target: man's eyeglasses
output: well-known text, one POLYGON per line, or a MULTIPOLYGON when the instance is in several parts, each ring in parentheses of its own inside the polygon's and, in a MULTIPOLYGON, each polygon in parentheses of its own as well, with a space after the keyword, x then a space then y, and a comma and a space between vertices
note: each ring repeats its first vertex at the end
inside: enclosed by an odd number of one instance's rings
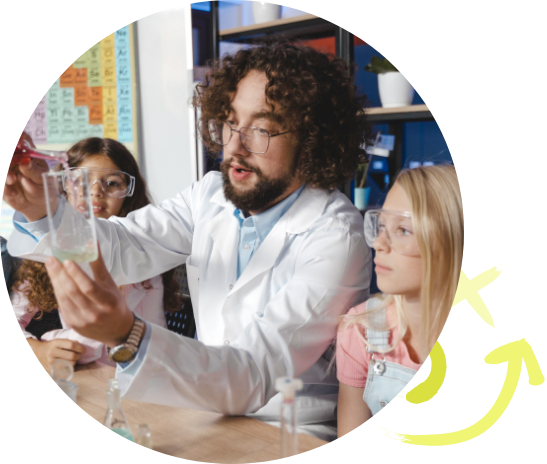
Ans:
MULTIPOLYGON (((89 173, 89 180, 90 188, 92 188, 95 183, 98 183, 104 193, 108 196, 116 198, 121 198, 130 197, 133 195, 135 186, 135 178, 129 174, 122 171, 99 168, 72 168, 69 170, 84 169, 88 169, 89 173)), ((67 191, 66 179, 63 177, 63 188, 67 191)))
POLYGON ((226 146, 230 142, 233 132, 239 133, 241 143, 244 148, 251 153, 258 154, 264 154, 268 150, 270 138, 276 137, 294 131, 291 130, 271 135, 267 130, 255 127, 242 127, 238 130, 234 129, 229 123, 218 121, 215 119, 208 120, 208 128, 210 136, 213 142, 222 146, 226 146))

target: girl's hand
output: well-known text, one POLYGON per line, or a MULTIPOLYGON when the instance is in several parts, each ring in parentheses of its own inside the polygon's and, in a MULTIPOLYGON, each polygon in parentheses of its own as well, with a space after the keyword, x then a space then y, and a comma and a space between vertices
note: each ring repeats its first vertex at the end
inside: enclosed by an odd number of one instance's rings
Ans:
POLYGON ((85 351, 85 347, 81 344, 79 342, 65 339, 57 339, 43 342, 32 339, 28 339, 29 344, 43 367, 49 372, 53 363, 56 359, 64 359, 70 362, 74 365, 81 357, 85 351))

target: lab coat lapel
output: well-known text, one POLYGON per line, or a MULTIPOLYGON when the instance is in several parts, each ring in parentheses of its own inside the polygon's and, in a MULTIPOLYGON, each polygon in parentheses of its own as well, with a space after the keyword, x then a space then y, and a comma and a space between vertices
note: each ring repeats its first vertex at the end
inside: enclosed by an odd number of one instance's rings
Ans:
POLYGON ((256 276, 274 266, 281 253, 289 235, 302 233, 309 229, 312 224, 320 217, 324 209, 328 199, 328 191, 306 187, 292 206, 276 224, 263 242, 252 256, 247 266, 238 280, 231 293, 238 291, 248 283, 256 276))
POLYGON ((218 191, 211 200, 225 208, 219 213, 208 222, 207 229, 214 243, 209 263, 208 269, 214 273, 217 278, 211 278, 212 281, 230 283, 235 281, 237 268, 239 233, 239 227, 234 214, 235 207, 225 199, 222 191, 218 191), (223 272, 219 272, 219 264, 222 269, 223 272))
POLYGON ((287 236, 285 232, 287 220, 285 214, 275 225, 264 241, 255 252, 233 288, 232 293, 237 291, 249 282, 252 278, 269 269, 272 268, 280 254, 285 242, 287 236))

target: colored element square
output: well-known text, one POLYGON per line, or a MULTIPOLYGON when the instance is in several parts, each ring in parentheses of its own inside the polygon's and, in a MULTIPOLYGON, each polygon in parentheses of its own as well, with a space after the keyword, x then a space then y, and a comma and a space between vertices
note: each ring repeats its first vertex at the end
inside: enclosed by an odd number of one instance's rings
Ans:
POLYGON ((83 106, 88 104, 88 87, 75 87, 74 92, 74 102, 75 106, 83 106))
POLYGON ((100 87, 102 84, 102 77, 101 68, 100 64, 98 65, 93 65, 88 68, 88 87, 100 87))
POLYGON ((76 136, 77 140, 82 140, 87 138, 90 137, 90 128, 91 127, 86 124, 77 124, 76 129, 76 136))
POLYGON ((117 92, 115 87, 103 87, 102 92, 102 99, 103 105, 107 104, 111 104, 115 105, 117 101, 117 92))
POLYGON ((77 69, 86 68, 90 65, 90 51, 88 50, 74 62, 73 67, 73 68, 77 69))
POLYGON ((89 128, 89 137, 104 137, 104 130, 102 125, 90 125, 89 128))
POLYGON ((131 123, 132 119, 132 109, 130 104, 125 104, 121 103, 119 104, 118 105, 118 120, 121 124, 122 121, 125 122, 131 123))
POLYGON ((74 105, 74 89, 75 88, 72 87, 68 88, 61 88, 60 93, 61 91, 61 105, 64 107, 73 107, 74 105))
POLYGON ((131 81, 131 75, 129 66, 122 66, 117 68, 117 75, 118 85, 121 84, 127 84, 129 85, 131 81))
POLYGON ((82 106, 80 107, 76 107, 75 110, 75 122, 78 124, 87 124, 89 120, 89 110, 87 106, 82 106))
POLYGON ((53 88, 48 91, 46 98, 47 106, 48 109, 53 108, 59 108, 61 105, 61 89, 60 89, 53 88))
POLYGON ((103 122, 103 115, 102 104, 90 104, 89 107, 89 124, 95 125, 104 123, 103 122))
POLYGON ((89 62, 88 67, 99 66, 100 66, 101 60, 101 46, 99 42, 92 47, 88 50, 88 52, 89 58, 88 56, 89 62))
POLYGON ((66 107, 61 109, 61 123, 64 125, 68 124, 72 124, 76 122, 75 117, 76 119, 76 115, 75 108, 73 107, 66 107))
POLYGON ((47 139, 48 143, 61 143, 61 126, 57 124, 50 124, 52 123, 48 124, 47 133, 47 139))
POLYGON ((37 126, 33 129, 35 130, 30 134, 34 142, 37 143, 42 144, 47 143, 47 127, 45 126, 37 126))
POLYGON ((102 69, 102 83, 103 87, 108 86, 115 86, 116 84, 116 74, 115 65, 105 65, 102 69))
POLYGON ((74 85, 76 87, 87 87, 88 78, 87 75, 87 68, 82 68, 78 69, 75 69, 74 72, 75 72, 74 85))
POLYGON ((88 90, 88 101, 90 105, 95 104, 101 104, 102 106, 102 87, 89 87, 88 90))
POLYGON ((65 124, 61 126, 61 133, 60 138, 61 138, 60 142, 63 143, 75 143, 77 140, 76 129, 76 125, 74 124, 65 124))
POLYGON ((60 87, 63 88, 70 87, 74 86, 75 78, 75 70, 71 65, 60 77, 60 87))
POLYGON ((107 138, 117 139, 118 135, 118 130, 117 125, 114 121, 114 123, 110 123, 104 124, 104 137, 107 138))
POLYGON ((39 105, 33 113, 32 117, 31 115, 31 119, 35 125, 44 125, 47 119, 46 110, 46 106, 44 105, 39 105))
POLYGON ((119 122, 118 129, 118 140, 121 142, 131 142, 133 139, 132 126, 131 122, 119 122))
POLYGON ((127 84, 118 84, 117 89, 117 98, 119 103, 122 103, 131 104, 131 86, 127 84))
POLYGON ((47 118, 48 126, 51 125, 59 125, 61 122, 61 113, 62 109, 60 108, 54 108, 48 107, 47 110, 47 118))
POLYGON ((107 105, 103 105, 103 123, 105 126, 105 133, 107 129, 105 124, 110 123, 108 124, 116 123, 117 119, 116 105, 114 104, 105 104, 107 105))

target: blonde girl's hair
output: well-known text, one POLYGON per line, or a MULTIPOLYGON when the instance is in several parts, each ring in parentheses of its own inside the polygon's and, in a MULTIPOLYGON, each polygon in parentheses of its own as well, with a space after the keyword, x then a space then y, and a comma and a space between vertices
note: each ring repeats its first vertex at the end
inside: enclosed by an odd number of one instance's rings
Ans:
MULTIPOLYGON (((460 274, 463 254, 464 232, 463 210, 461 196, 455 168, 449 164, 423 167, 401 171, 395 182, 404 190, 412 205, 412 217, 414 232, 418 242, 422 259, 421 318, 422 345, 427 352, 419 354, 425 358, 433 347, 447 319, 455 296, 460 274)), ((408 325, 402 306, 402 297, 398 295, 382 296, 382 304, 370 312, 349 316, 343 316, 341 327, 353 325, 367 345, 375 350, 361 334, 359 326, 376 330, 386 330, 394 327, 373 327, 373 313, 394 303, 397 316, 398 336, 387 351, 391 351, 405 336, 408 325)))

